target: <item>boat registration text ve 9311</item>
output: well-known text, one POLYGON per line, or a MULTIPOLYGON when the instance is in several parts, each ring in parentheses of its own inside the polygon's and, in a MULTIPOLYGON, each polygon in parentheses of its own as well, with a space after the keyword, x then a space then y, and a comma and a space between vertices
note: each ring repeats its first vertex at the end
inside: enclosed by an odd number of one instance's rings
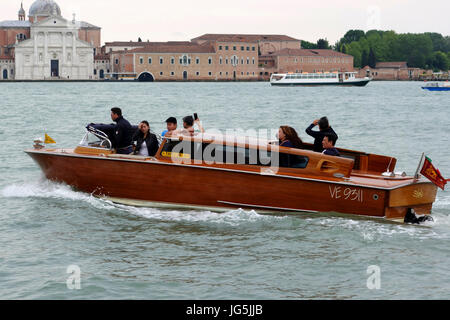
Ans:
POLYGON ((330 195, 332 199, 341 199, 353 201, 363 202, 363 190, 358 188, 352 188, 348 187, 346 188, 339 186, 329 186, 330 195))

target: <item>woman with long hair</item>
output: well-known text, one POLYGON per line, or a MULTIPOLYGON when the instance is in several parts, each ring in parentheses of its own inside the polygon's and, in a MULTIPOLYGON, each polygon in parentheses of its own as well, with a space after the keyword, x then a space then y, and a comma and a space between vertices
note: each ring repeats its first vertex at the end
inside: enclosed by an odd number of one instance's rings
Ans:
POLYGON ((284 147, 288 147, 302 149, 303 147, 303 143, 301 139, 299 137, 295 129, 291 127, 287 126, 280 126, 278 133, 279 145, 284 147))
POLYGON ((150 132, 150 127, 148 122, 144 120, 139 125, 137 130, 134 135, 132 139, 135 143, 135 149, 133 153, 134 155, 147 156, 154 156, 159 148, 159 144, 157 139, 155 135, 150 132))

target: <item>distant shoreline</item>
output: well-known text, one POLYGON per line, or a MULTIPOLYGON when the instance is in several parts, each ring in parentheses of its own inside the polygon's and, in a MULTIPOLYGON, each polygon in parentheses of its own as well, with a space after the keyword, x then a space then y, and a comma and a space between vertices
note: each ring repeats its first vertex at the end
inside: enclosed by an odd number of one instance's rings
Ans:
MULTIPOLYGON (((0 80, 0 83, 38 83, 42 82, 51 83, 230 83, 237 82, 235 83, 252 82, 265 82, 270 83, 269 80, 186 80, 165 80, 151 81, 147 82, 135 80, 108 80, 104 81, 100 80, 0 80)), ((404 82, 425 82, 423 81, 441 82, 450 81, 446 79, 439 79, 431 80, 427 79, 421 80, 418 79, 414 80, 392 80, 374 79, 370 82, 385 82, 389 81, 404 82)))

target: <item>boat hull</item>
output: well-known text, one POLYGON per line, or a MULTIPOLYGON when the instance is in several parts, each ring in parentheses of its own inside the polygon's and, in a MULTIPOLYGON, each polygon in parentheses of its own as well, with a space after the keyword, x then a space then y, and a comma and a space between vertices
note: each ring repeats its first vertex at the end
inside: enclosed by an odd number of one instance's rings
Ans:
POLYGON ((283 82, 279 81, 275 82, 271 82, 272 87, 273 86, 357 86, 362 87, 367 85, 370 81, 371 80, 360 80, 362 81, 336 82, 319 82, 315 83, 299 82, 283 82))
POLYGON ((408 186, 408 190, 403 195, 398 188, 392 190, 382 188, 363 186, 345 182, 276 175, 270 175, 245 171, 202 166, 170 163, 158 161, 142 161, 122 159, 111 159, 104 156, 87 156, 39 151, 26 151, 38 163, 46 177, 51 180, 65 183, 85 192, 114 201, 135 206, 152 206, 159 204, 198 208, 218 209, 235 208, 253 209, 257 211, 310 212, 335 212, 393 219, 401 219, 405 215, 408 208, 413 207, 419 209, 424 214, 429 214, 436 195, 436 186, 424 182, 408 186), (414 202, 392 202, 392 193, 397 191, 396 197, 404 198, 406 194, 420 193, 421 197, 414 202))
POLYGON ((429 91, 450 91, 450 87, 423 87, 421 88, 429 91))

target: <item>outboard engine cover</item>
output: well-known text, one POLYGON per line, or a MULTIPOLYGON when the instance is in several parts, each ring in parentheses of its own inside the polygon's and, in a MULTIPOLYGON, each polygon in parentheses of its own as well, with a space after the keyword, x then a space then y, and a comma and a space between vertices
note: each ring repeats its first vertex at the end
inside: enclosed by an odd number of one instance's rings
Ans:
POLYGON ((417 216, 413 208, 408 208, 407 214, 405 216, 404 223, 420 224, 427 221, 434 221, 434 220, 431 216, 427 215, 417 216))

